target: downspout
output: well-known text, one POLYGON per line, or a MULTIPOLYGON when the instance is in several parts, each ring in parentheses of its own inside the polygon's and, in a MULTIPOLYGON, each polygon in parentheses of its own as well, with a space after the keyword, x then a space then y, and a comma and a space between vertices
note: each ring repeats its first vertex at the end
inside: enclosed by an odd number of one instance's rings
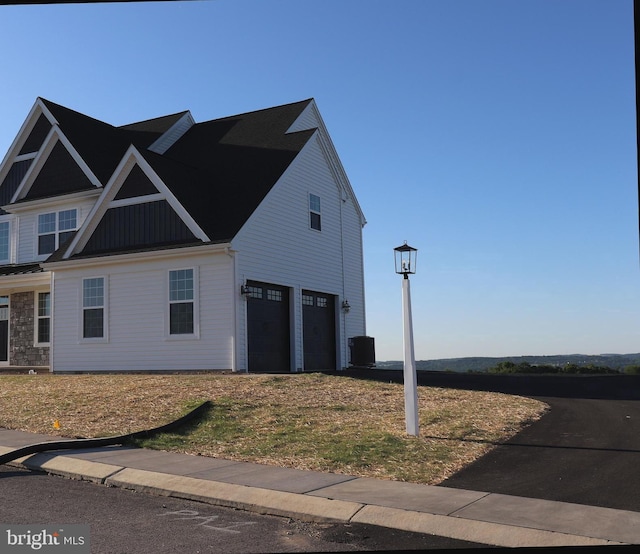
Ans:
POLYGON ((342 316, 341 320, 340 339, 340 357, 338 369, 343 369, 347 367, 348 360, 347 351, 347 343, 348 339, 347 334, 347 313, 342 307, 342 302, 348 300, 346 296, 345 258, 344 237, 343 206, 346 201, 345 192, 340 186, 340 238, 341 248, 342 280, 342 298, 339 304, 338 309, 342 316))
MULTIPOLYGON (((55 320, 54 307, 55 303, 54 292, 54 284, 55 272, 51 270, 50 275, 50 317, 49 334, 50 332, 49 341, 49 372, 54 374, 54 363, 55 325, 55 320)), ((36 298, 34 294, 34 302, 36 302, 36 298)))

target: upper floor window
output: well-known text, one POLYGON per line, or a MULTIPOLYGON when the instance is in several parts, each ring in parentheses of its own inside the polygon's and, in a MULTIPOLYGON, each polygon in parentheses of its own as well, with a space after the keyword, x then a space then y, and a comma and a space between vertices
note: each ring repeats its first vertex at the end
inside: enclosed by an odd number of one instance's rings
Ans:
POLYGON ((10 225, 8 221, 3 221, 5 222, 0 222, 0 263, 9 263, 10 243, 10 225))
POLYGON ((38 255, 44 255, 53 253, 58 248, 77 230, 77 209, 70 209, 57 212, 52 212, 38 215, 38 255))
POLYGON ((321 229, 321 206, 320 197, 314 194, 309 194, 309 203, 310 225, 311 228, 320 231, 321 229))

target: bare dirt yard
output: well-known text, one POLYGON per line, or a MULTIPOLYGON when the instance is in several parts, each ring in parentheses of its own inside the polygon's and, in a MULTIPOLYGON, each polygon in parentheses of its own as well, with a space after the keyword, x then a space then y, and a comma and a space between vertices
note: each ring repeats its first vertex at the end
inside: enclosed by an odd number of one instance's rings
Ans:
POLYGON ((405 434, 403 385, 319 374, 265 375, 241 374, 153 375, 143 374, 32 375, 0 375, 0 427, 64 437, 100 437, 127 433, 159 426, 184 414, 207 399, 214 404, 203 417, 176 433, 165 434, 139 444, 144 447, 290 467, 431 484, 439 483, 541 417, 548 408, 544 403, 527 398, 496 393, 419 386, 420 438, 410 437, 405 434))

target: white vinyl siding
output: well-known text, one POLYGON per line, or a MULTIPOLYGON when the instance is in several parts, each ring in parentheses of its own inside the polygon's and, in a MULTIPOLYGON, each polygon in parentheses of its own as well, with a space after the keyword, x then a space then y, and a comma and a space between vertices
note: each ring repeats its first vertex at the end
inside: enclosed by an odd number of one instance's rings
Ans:
POLYGON ((109 342, 78 341, 79 325, 77 315, 80 296, 78 292, 84 276, 81 269, 57 270, 54 275, 54 322, 53 371, 150 370, 234 370, 233 345, 233 259, 224 253, 191 256, 186 264, 185 259, 167 260, 147 260, 124 263, 112 263, 101 270, 108 281, 108 318, 109 342), (199 290, 196 295, 199 315, 199 338, 192 340, 176 340, 167 336, 169 287, 168 268, 187 267, 197 268, 199 290))
MULTIPOLYGON (((294 368, 302 368, 302 288, 338 296, 338 306, 346 299, 352 308, 347 315, 338 309, 339 355, 342 367, 348 365, 347 338, 365 334, 364 294, 362 245, 362 222, 360 214, 352 199, 346 198, 329 166, 316 134, 305 147, 233 241, 233 249, 238 252, 238 287, 246 279, 288 286, 292 288, 292 309, 295 341, 294 368), (322 218, 322 232, 309 232, 309 189, 321 198, 322 218)), ((238 315, 238 337, 241 342, 238 346, 239 366, 246 361, 246 335, 244 306, 240 305, 238 315)))

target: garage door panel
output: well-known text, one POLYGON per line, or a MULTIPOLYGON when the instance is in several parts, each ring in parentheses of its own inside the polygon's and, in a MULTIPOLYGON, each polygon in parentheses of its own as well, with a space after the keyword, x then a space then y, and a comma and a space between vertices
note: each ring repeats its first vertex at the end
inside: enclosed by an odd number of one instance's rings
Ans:
POLYGON ((290 371, 290 341, 289 288, 264 283, 248 281, 247 285, 248 289, 247 303, 249 371, 264 372, 275 371, 273 372, 290 371))
POLYGON ((303 322, 304 367, 306 371, 325 370, 336 370, 336 333, 335 310, 335 296, 307 290, 302 290, 303 322))

